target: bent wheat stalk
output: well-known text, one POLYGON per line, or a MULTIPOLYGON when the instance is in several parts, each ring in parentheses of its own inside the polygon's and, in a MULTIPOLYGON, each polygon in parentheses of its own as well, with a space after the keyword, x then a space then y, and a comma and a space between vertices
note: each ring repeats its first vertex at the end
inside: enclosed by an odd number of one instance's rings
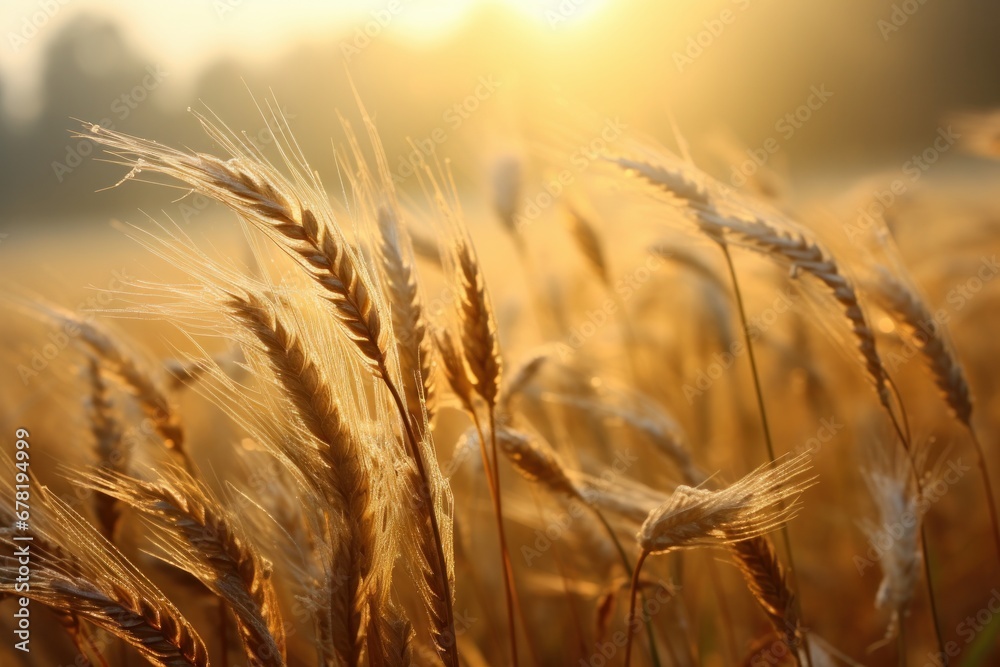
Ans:
POLYGON ((990 522, 997 555, 1000 559, 1000 524, 993 487, 987 467, 985 453, 972 423, 973 405, 965 372, 947 337, 944 325, 936 320, 920 295, 892 275, 888 270, 882 269, 879 273, 875 293, 883 304, 903 327, 909 341, 920 353, 932 375, 936 385, 957 419, 968 431, 975 450, 980 474, 986 495, 990 522))
MULTIPOLYGON (((438 495, 447 493, 447 488, 435 481, 429 467, 436 464, 431 446, 416 435, 397 383, 390 371, 390 350, 383 337, 383 318, 371 278, 337 226, 317 180, 294 172, 294 183, 281 175, 272 166, 252 155, 204 118, 200 119, 205 130, 233 156, 228 161, 209 155, 180 152, 155 143, 88 124, 88 137, 114 150, 124 163, 135 170, 156 171, 190 185, 199 192, 226 205, 273 240, 303 268, 332 307, 336 322, 363 364, 386 387, 398 413, 409 455, 415 466, 418 496, 429 501, 416 505, 424 514, 418 522, 427 545, 421 552, 431 559, 421 573, 427 578, 425 605, 435 622, 434 633, 438 652, 447 665, 458 665, 452 602, 452 564, 445 554, 437 510, 438 495)), ((282 146, 287 163, 304 164, 304 158, 296 153, 292 158, 286 151, 298 150, 282 146)))
MULTIPOLYGON (((163 667, 210 667, 206 646, 194 629, 167 598, 156 588, 82 517, 41 486, 34 496, 38 512, 32 514, 32 530, 46 541, 73 555, 76 569, 68 570, 64 559, 54 552, 44 553, 35 563, 30 590, 18 593, 51 608, 59 614, 73 614, 94 624, 130 644, 151 663, 163 667)), ((14 592, 15 575, 5 572, 0 592, 14 592)))
POLYGON ((202 486, 186 474, 176 471, 155 482, 147 482, 105 471, 83 473, 84 485, 96 491, 114 497, 141 512, 159 529, 157 541, 165 547, 169 559, 177 566, 195 576, 233 610, 248 659, 254 667, 280 667, 284 665, 284 630, 277 606, 277 596, 270 578, 271 564, 265 560, 239 525, 238 520, 214 500, 202 486))
POLYGON ((798 478, 809 470, 809 455, 801 454, 772 467, 765 465, 724 489, 713 491, 680 485, 666 501, 649 513, 637 535, 640 554, 632 578, 626 642, 625 665, 630 666, 632 638, 635 625, 636 596, 642 564, 649 555, 662 554, 681 549, 710 546, 723 546, 762 535, 777 528, 795 514, 797 509, 796 499, 813 480, 798 478))
POLYGON ((280 385, 308 430, 315 438, 327 469, 326 480, 317 480, 317 487, 329 490, 329 506, 343 521, 347 534, 333 550, 337 556, 331 566, 343 575, 343 582, 338 578, 331 587, 331 625, 342 624, 330 639, 341 661, 348 665, 358 665, 362 648, 363 620, 367 603, 364 588, 372 566, 372 550, 376 540, 370 497, 370 482, 363 464, 364 457, 356 437, 342 418, 334 398, 334 391, 310 350, 283 322, 272 306, 254 294, 248 292, 242 295, 232 294, 227 305, 235 320, 243 325, 258 341, 280 385))

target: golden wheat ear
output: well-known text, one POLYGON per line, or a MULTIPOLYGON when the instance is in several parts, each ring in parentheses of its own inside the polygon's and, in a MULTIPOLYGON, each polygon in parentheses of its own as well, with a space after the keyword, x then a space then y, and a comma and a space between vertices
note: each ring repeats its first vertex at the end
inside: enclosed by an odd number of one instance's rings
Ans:
POLYGON ((625 664, 629 666, 635 613, 636 596, 641 568, 648 555, 696 547, 724 546, 759 537, 782 526, 798 509, 795 499, 816 480, 800 478, 810 469, 810 457, 807 453, 788 458, 777 465, 766 464, 727 487, 717 490, 679 486, 664 503, 651 511, 637 534, 640 555, 633 574, 631 593, 625 664))
POLYGON ((157 172, 190 185, 195 190, 227 206, 266 235, 301 266, 330 306, 340 330, 366 369, 385 385, 399 414, 408 452, 416 476, 419 516, 413 518, 421 533, 421 556, 430 559, 420 570, 426 581, 425 605, 433 620, 438 649, 445 664, 454 665, 458 662, 452 604, 453 559, 449 552, 449 527, 441 525, 451 520, 444 508, 450 505, 450 491, 441 478, 430 441, 417 438, 397 382, 390 370, 394 356, 382 329, 389 316, 375 282, 361 256, 347 242, 317 179, 309 171, 303 175, 305 159, 294 146, 281 146, 293 176, 287 179, 278 170, 202 117, 203 128, 231 154, 229 159, 174 150, 156 143, 89 125, 84 135, 111 149, 127 165, 144 172, 157 172))
POLYGON ((788 646, 797 646, 804 631, 799 615, 795 597, 788 580, 788 572, 781 563, 769 539, 763 535, 731 543, 729 547, 732 556, 746 583, 748 589, 767 617, 773 628, 784 640, 788 646))
POLYGON ((428 333, 428 325, 416 273, 410 236, 382 142, 374 122, 355 91, 355 97, 363 118, 373 160, 363 150, 350 123, 340 115, 341 122, 353 162, 345 170, 356 203, 357 213, 371 237, 377 259, 377 276, 385 293, 385 310, 388 314, 400 373, 399 381, 412 426, 418 439, 423 440, 425 428, 433 423, 437 409, 433 345, 428 333))
POLYGON ((281 175, 274 167, 246 153, 228 137, 203 118, 204 128, 230 152, 231 158, 223 159, 206 154, 184 153, 153 142, 94 126, 84 135, 113 150, 123 163, 146 172, 157 172, 185 183, 230 208, 263 232, 302 266, 331 305, 342 330, 368 368, 378 377, 388 377, 388 352, 382 339, 382 317, 373 298, 377 295, 369 275, 337 225, 329 205, 317 184, 308 182, 301 177, 293 181, 281 175))
POLYGON ((944 325, 938 322, 919 293, 883 267, 878 267, 878 277, 871 289, 879 302, 901 326, 905 337, 913 347, 919 351, 946 403, 953 412, 956 418, 968 431, 976 453, 978 466, 986 495, 988 512, 996 553, 1000 559, 1000 522, 991 478, 986 461, 986 455, 973 424, 973 404, 965 372, 956 352, 949 339, 944 325))
POLYGON ((156 540, 164 549, 170 562, 193 575, 221 599, 234 614, 248 660, 261 667, 284 666, 284 632, 271 575, 271 564, 267 562, 242 528, 237 518, 217 501, 204 486, 185 473, 176 469, 163 475, 158 481, 148 482, 105 471, 83 472, 81 478, 87 488, 118 499, 143 514, 156 529, 156 540))
POLYGON ((854 283, 843 272, 838 262, 828 250, 799 230, 797 226, 785 220, 766 218, 752 208, 726 197, 717 184, 687 165, 675 164, 662 165, 625 158, 615 158, 613 162, 686 207, 694 214, 696 229, 719 244, 736 243, 790 267, 791 276, 796 276, 801 271, 813 277, 823 284, 840 306, 850 325, 867 377, 873 385, 879 400, 899 432, 901 438, 905 439, 906 424, 900 422, 893 405, 889 387, 890 380, 878 352, 875 336, 854 283))
POLYGON ((796 513, 797 507, 794 502, 786 502, 796 498, 816 480, 812 478, 800 479, 810 469, 810 458, 808 452, 787 459, 776 466, 764 465, 727 487, 717 490, 679 486, 664 503, 652 511, 639 531, 638 540, 643 552, 662 553, 676 549, 700 546, 721 546, 764 534, 777 528, 796 513))
MULTIPOLYGON (((119 421, 119 417, 111 401, 109 390, 102 373, 100 360, 91 355, 86 368, 86 377, 90 390, 87 404, 90 430, 94 440, 95 457, 99 466, 108 470, 121 473, 127 472, 130 456, 130 448, 124 447, 122 440, 123 432, 119 421)), ((103 535, 112 543, 121 515, 121 508, 118 500, 102 494, 97 494, 94 498, 94 509, 103 535)))
POLYGON ((381 239, 379 246, 382 273, 389 298, 393 333, 395 337, 406 404, 417 435, 423 439, 425 426, 433 423, 437 409, 437 388, 435 380, 435 359, 434 348, 417 281, 405 228, 399 220, 398 212, 391 207, 382 205, 377 214, 381 239))
MULTIPOLYGON (((32 515, 33 533, 59 549, 44 551, 33 572, 30 590, 18 593, 47 606, 62 614, 72 614, 101 628, 132 646, 150 663, 162 667, 209 667, 208 653, 205 645, 195 630, 168 599, 94 528, 68 505, 47 491, 46 487, 38 487, 34 496, 36 508, 32 515), (72 554, 72 558, 63 558, 60 553, 72 554)), ((16 570, 9 571, 6 564, 0 591, 14 593, 16 570)))
MULTIPOLYGON (((284 321, 280 310, 259 295, 248 292, 236 294, 234 290, 224 304, 231 318, 256 340, 278 383, 313 439, 324 467, 314 485, 326 496, 330 537, 328 560, 333 574, 324 578, 320 607, 326 619, 318 625, 322 645, 347 665, 359 664, 365 630, 364 617, 375 543, 377 539, 371 490, 370 467, 364 446, 343 415, 337 401, 337 393, 309 343, 284 321)), ((306 475, 316 475, 312 470, 302 470, 306 475)))

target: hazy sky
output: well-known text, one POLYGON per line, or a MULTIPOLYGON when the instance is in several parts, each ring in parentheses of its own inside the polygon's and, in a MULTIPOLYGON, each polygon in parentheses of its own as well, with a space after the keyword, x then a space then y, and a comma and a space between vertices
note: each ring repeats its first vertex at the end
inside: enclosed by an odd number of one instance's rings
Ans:
POLYGON ((153 3, 124 0, 3 0, 0 16, 0 35, 4 36, 0 52, 0 74, 11 95, 5 96, 6 112, 16 118, 29 117, 38 108, 37 84, 48 40, 83 12, 115 16, 130 38, 136 52, 156 54, 157 62, 180 74, 171 83, 182 86, 187 74, 209 59, 224 55, 249 63, 270 61, 294 40, 327 39, 336 34, 349 35, 364 28, 407 40, 432 40, 457 28, 470 10, 485 4, 505 5, 519 10, 526 22, 550 23, 557 18, 567 28, 593 17, 608 0, 280 0, 179 0, 153 3))

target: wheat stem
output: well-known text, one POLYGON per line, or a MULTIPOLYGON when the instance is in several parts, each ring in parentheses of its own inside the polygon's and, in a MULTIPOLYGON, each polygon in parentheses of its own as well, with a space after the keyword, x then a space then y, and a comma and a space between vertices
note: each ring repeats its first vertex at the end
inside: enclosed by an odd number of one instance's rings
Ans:
POLYGON ((447 665, 457 667, 459 663, 456 644, 457 636, 455 629, 451 589, 446 559, 444 554, 442 541, 428 475, 419 443, 412 428, 404 402, 394 384, 386 376, 385 383, 394 402, 402 423, 411 457, 415 463, 421 487, 420 491, 427 503, 427 512, 433 540, 434 556, 439 569, 435 573, 439 581, 440 593, 443 600, 445 617, 445 627, 437 629, 440 634, 447 634, 444 642, 445 646, 437 646, 440 656, 447 665))
POLYGON ((970 421, 966 421, 965 424, 968 431, 976 452, 977 462, 980 473, 987 498, 990 518, 994 542, 997 550, 998 557, 1000 557, 1000 519, 998 519, 996 503, 992 484, 988 470, 985 453, 977 433, 972 426, 970 421))
MULTIPOLYGON (((596 507, 588 505, 591 509, 607 533, 618 553, 627 576, 631 579, 634 570, 623 546, 614 531, 614 530, 601 511, 596 507)), ((651 618, 644 618, 644 622, 648 636, 651 658, 654 667, 660 667, 660 661, 653 629, 651 618)), ((640 592, 642 598, 643 606, 646 606, 645 594, 640 592)), ((678 664, 675 658, 674 664, 678 664)))
MULTIPOLYGON (((776 457, 758 370, 753 342, 750 334, 742 292, 728 244, 720 237, 716 241, 724 256, 732 285, 740 321, 740 326, 747 352, 759 415, 770 464, 775 465, 776 457)), ((791 540, 787 524, 783 523, 781 527, 784 548, 790 571, 790 578, 797 593, 794 602, 797 614, 801 617, 800 587, 794 562, 791 540)), ((803 633, 807 666, 811 667, 811 659, 809 650, 807 633, 803 633)))
POLYGON ((502 503, 499 491, 499 476, 495 472, 497 468, 497 455, 495 425, 492 410, 490 410, 489 421, 489 428, 491 436, 492 461, 486 447, 486 439, 479 417, 473 414, 474 423, 478 433, 479 448, 483 464, 496 522, 501 551, 501 565, 502 569, 509 636, 509 641, 512 658, 512 663, 515 667, 518 663, 517 651, 516 628, 512 587, 512 575, 507 548, 502 516, 502 503))
POLYGON ((634 632, 637 593, 639 585, 639 578, 643 564, 650 552, 646 550, 641 550, 631 577, 629 611, 627 616, 626 639, 624 665, 626 667, 630 667, 632 641, 634 632))

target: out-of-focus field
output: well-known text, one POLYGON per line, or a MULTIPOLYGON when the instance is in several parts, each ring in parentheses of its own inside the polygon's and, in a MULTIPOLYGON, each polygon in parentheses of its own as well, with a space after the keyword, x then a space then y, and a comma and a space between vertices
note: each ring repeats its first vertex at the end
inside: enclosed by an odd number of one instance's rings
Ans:
POLYGON ((1000 471, 1000 174, 992 4, 852 3, 833 8, 739 1, 703 3, 563 3, 565 24, 519 2, 321 10, 293 2, 285 15, 238 2, 208 9, 184 3, 159 15, 98 2, 61 8, 0 69, 0 590, 0 663, 7 665, 429 665, 913 665, 993 665, 1000 656, 1000 529, 988 490, 1000 471), (31 588, 19 588, 18 536, 32 535, 31 588), (16 647, 20 608, 30 608, 31 653, 16 647), (181 36, 218 35, 215 49, 174 44, 181 36), (30 501, 30 527, 21 524, 18 492, 30 501))

